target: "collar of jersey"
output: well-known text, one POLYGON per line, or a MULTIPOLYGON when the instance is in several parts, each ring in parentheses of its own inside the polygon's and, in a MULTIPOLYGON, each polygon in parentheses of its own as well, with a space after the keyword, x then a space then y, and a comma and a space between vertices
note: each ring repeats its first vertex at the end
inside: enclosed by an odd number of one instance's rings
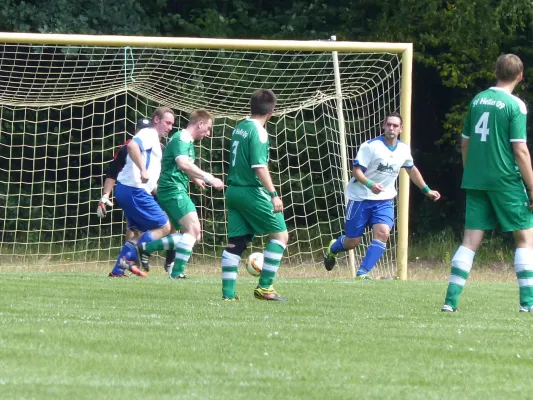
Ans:
POLYGON ((376 139, 380 141, 391 151, 395 151, 398 146, 399 140, 397 140, 396 144, 394 146, 390 146, 387 144, 385 139, 383 135, 377 138, 376 139))

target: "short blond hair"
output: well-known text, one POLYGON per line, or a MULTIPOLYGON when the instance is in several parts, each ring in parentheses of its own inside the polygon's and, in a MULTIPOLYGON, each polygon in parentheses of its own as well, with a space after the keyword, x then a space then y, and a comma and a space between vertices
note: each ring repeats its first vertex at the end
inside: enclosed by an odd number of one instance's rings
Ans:
POLYGON ((513 54, 506 54, 499 57, 496 63, 495 74, 496 78, 500 81, 505 82, 512 82, 517 79, 519 75, 523 72, 523 64, 519 57, 513 54))
POLYGON ((190 125, 194 125, 196 123, 202 121, 202 122, 206 122, 210 120, 214 122, 214 118, 212 114, 208 111, 204 109, 197 109, 192 112, 190 116, 189 123, 190 125))

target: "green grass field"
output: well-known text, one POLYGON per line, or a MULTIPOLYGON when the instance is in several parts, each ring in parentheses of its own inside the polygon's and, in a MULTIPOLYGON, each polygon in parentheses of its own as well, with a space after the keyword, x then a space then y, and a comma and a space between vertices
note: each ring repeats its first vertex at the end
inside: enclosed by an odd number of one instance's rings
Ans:
POLYGON ((533 389, 530 373, 533 362, 532 331, 533 315, 518 312, 516 283, 470 282, 465 289, 458 314, 440 313, 446 281, 380 281, 358 282, 346 279, 280 279, 276 286, 279 292, 290 298, 288 303, 269 303, 253 299, 254 280, 246 277, 239 280, 240 302, 221 302, 219 279, 212 277, 193 278, 187 281, 171 282, 162 274, 146 279, 108 279, 99 274, 31 273, 5 272, 0 274, 0 398, 149 399, 448 399, 527 398, 533 389))

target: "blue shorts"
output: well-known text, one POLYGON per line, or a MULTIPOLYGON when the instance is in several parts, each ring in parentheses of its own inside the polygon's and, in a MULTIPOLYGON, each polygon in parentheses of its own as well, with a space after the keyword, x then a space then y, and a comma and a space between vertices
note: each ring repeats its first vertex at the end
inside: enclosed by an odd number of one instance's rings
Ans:
POLYGON ((393 199, 387 200, 370 200, 356 201, 350 200, 346 209, 346 220, 345 235, 349 238, 356 238, 361 237, 368 226, 372 227, 377 224, 386 224, 392 229, 394 225, 394 216, 393 199))
POLYGON ((162 227, 168 222, 168 218, 166 214, 161 208, 152 195, 148 193, 143 189, 126 186, 118 182, 115 188, 115 198, 119 206, 123 209, 126 218, 128 230, 134 229, 140 232, 147 232, 162 227))

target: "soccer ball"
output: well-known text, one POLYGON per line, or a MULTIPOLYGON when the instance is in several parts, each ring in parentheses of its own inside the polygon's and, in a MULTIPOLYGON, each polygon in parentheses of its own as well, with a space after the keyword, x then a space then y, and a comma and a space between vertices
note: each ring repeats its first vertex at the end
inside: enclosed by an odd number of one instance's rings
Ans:
POLYGON ((249 274, 253 276, 260 276, 262 270, 264 258, 262 253, 256 252, 251 254, 248 258, 246 267, 249 274))

